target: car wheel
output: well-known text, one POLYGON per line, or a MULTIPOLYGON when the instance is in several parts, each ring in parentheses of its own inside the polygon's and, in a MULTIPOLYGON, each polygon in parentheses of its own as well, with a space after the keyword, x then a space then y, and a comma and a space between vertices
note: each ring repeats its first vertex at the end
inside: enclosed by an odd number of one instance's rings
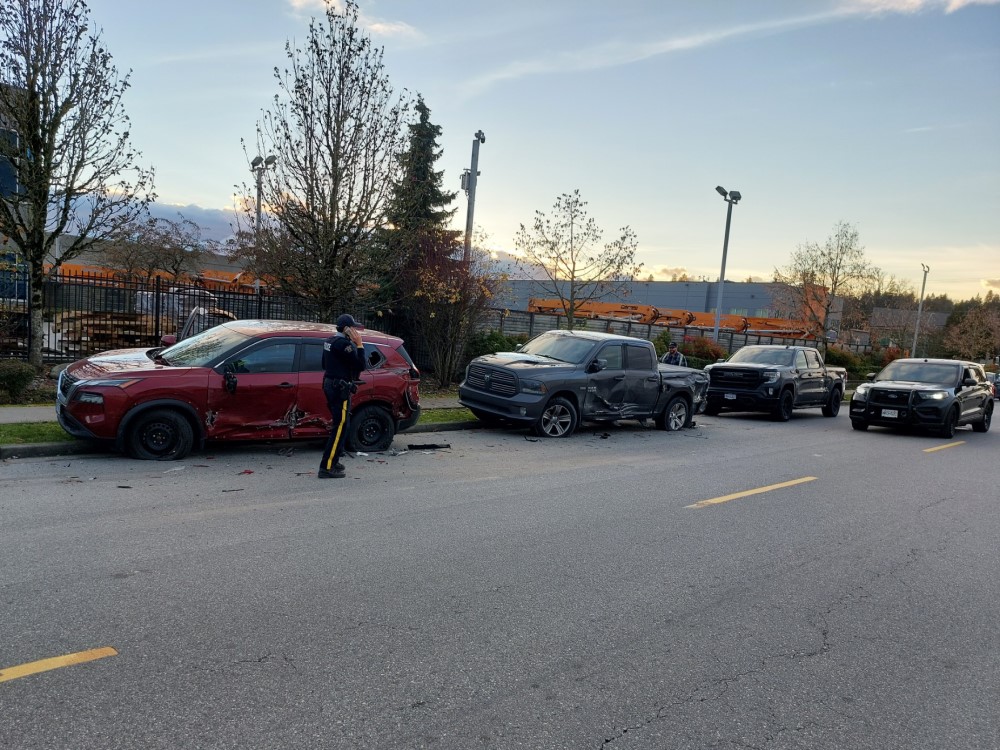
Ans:
POLYGON ((689 425, 691 413, 686 399, 679 395, 672 398, 668 403, 663 411, 657 418, 657 426, 661 429, 668 431, 676 431, 689 425))
POLYGON ((869 427, 868 423, 862 420, 852 419, 851 422, 853 429, 859 431, 867 431, 868 427, 869 427))
POLYGON ((540 418, 532 427, 534 433, 543 437, 568 437, 574 432, 578 419, 576 409, 570 401, 562 397, 554 397, 547 404, 540 418))
POLYGON ((950 439, 954 437, 958 423, 959 417, 957 408, 952 408, 948 413, 942 426, 940 432, 943 437, 950 439))
POLYGON ((348 436, 348 447, 355 452, 377 452, 387 450, 393 440, 395 429, 392 417, 385 409, 374 405, 368 405, 359 409, 357 413, 351 415, 348 436))
POLYGON ((839 413, 842 401, 842 395, 839 388, 835 388, 832 393, 827 404, 822 409, 823 416, 828 417, 836 417, 839 413))
POLYGON ((794 400, 794 396, 792 390, 784 390, 780 396, 778 404, 772 413, 772 419, 775 421, 785 422, 789 421, 792 415, 794 400))
POLYGON ((985 409, 983 419, 980 421, 972 424, 973 430, 980 433, 985 433, 989 431, 991 424, 994 407, 992 401, 988 401, 985 409))
POLYGON ((706 416, 716 416, 721 413, 721 408, 717 406, 713 405, 706 405, 704 412, 706 416))
POLYGON ((135 418, 129 426, 126 444, 129 455, 139 460, 181 460, 189 454, 193 445, 193 431, 191 425, 183 415, 176 411, 167 409, 159 409, 146 412, 135 418))

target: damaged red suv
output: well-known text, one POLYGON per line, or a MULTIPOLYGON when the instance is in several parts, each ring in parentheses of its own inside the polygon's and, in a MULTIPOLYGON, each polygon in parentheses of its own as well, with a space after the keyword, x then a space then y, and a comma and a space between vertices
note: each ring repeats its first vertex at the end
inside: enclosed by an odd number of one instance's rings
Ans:
MULTIPOLYGON (((136 459, 178 460, 207 441, 321 439, 327 436, 331 420, 322 388, 323 371, 321 365, 324 340, 337 331, 330 324, 268 320, 239 320, 221 324, 167 348, 114 350, 71 363, 59 376, 57 414, 61 426, 74 437, 107 441, 136 459)), ((348 439, 351 450, 372 451, 386 450, 397 432, 415 424, 419 418, 419 372, 399 338, 371 330, 362 330, 367 362, 355 395, 348 439)))

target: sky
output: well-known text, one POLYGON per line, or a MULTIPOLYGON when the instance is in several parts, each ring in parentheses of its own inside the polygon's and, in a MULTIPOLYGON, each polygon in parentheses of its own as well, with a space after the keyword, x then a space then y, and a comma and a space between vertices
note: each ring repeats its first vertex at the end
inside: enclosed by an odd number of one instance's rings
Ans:
MULTIPOLYGON (((637 234, 641 277, 719 279, 727 209, 715 186, 743 194, 732 215, 725 276, 729 281, 769 280, 800 245, 825 242, 839 221, 856 226, 868 260, 920 293, 926 264, 926 292, 963 300, 1000 287, 1000 0, 424 0, 359 0, 361 24, 384 51, 385 70, 396 91, 424 98, 440 136, 445 189, 459 190, 460 175, 470 167, 474 133, 482 131, 474 227, 491 249, 511 252, 520 225, 532 226, 536 211, 549 213, 559 195, 578 190, 608 243, 627 225, 637 234)), ((143 164, 155 167, 158 202, 205 226, 209 237, 227 235, 240 184, 250 183, 256 124, 278 91, 273 69, 286 63, 285 44, 304 42, 310 16, 322 16, 323 0, 144 0, 124 6, 121 0, 88 0, 92 17, 121 71, 132 70, 126 105, 143 164)), ((466 195, 459 191, 453 228, 466 230, 466 195)))

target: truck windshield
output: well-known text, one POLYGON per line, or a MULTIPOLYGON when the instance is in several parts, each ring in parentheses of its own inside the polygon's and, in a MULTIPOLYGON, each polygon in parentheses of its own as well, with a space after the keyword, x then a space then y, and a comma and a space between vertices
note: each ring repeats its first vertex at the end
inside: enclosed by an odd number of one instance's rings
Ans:
POLYGON ((525 344, 518 352, 522 353, 545 357, 568 363, 577 364, 581 363, 594 346, 594 341, 557 334, 546 333, 538 336, 525 344))
POLYGON ((959 366, 945 363, 905 362, 897 360, 887 365, 877 377, 875 381, 899 381, 916 382, 952 386, 958 381, 959 371, 959 366))
POLYGON ((200 367, 205 366, 249 339, 246 335, 230 329, 224 325, 219 325, 170 346, 159 353, 158 358, 170 366, 187 367, 200 367))
POLYGON ((736 352, 728 361, 731 363, 748 363, 781 366, 791 366, 793 362, 794 351, 785 349, 769 349, 743 348, 736 352))

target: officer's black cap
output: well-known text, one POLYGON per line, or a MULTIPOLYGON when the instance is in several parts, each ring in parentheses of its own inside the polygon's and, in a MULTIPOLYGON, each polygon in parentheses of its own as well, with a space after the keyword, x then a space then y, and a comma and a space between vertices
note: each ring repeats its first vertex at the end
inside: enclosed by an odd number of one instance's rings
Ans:
POLYGON ((336 319, 336 326, 339 331, 343 332, 344 328, 349 327, 355 327, 358 325, 352 315, 348 314, 343 314, 336 319))

